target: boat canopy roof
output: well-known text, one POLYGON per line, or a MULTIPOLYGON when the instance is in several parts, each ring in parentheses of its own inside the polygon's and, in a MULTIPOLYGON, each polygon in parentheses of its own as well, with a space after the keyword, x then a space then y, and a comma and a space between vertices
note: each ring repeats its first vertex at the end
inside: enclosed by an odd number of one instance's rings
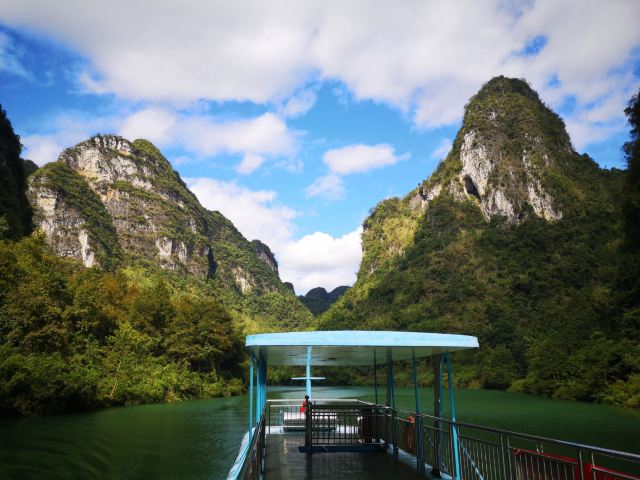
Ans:
POLYGON ((310 365, 372 365, 373 363, 382 364, 387 362, 387 351, 391 351, 393 361, 408 360, 414 358, 421 358, 461 350, 479 347, 477 337, 465 335, 413 332, 378 331, 308 331, 300 332, 269 333, 246 336, 246 345, 257 357, 261 352, 268 365, 306 365, 310 354, 310 365))

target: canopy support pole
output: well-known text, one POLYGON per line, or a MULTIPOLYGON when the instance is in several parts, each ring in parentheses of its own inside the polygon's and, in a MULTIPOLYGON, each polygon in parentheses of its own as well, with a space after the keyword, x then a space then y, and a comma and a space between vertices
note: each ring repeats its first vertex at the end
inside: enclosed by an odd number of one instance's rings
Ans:
POLYGON ((252 440, 253 434, 253 399, 254 367, 254 363, 255 359, 253 351, 250 351, 250 381, 249 392, 250 396, 249 415, 249 443, 250 445, 252 440))
POLYGON ((259 360, 259 353, 258 358, 256 364, 256 392, 255 407, 255 411, 256 427, 260 421, 260 411, 261 395, 262 391, 261 389, 262 385, 261 372, 261 366, 259 360))
POLYGON ((306 370, 306 394, 310 399, 311 397, 311 355, 312 347, 308 345, 307 349, 306 370))
POLYGON ((263 365, 263 408, 265 404, 266 406, 267 398, 267 362, 265 357, 262 350, 260 354, 262 359, 263 365))
POLYGON ((375 401, 376 406, 378 403, 378 391, 377 370, 377 366, 376 351, 374 346, 374 352, 373 350, 374 356, 374 381, 375 401))
POLYGON ((455 424, 456 420, 453 387, 453 379, 451 363, 449 353, 447 353, 442 356, 441 363, 446 361, 449 392, 449 397, 451 416, 451 430, 454 458, 456 479, 460 477, 461 471, 459 456, 459 447, 457 425, 455 424))
POLYGON ((396 417, 395 389, 394 382, 393 360, 391 348, 387 348, 387 404, 390 408, 391 416, 391 437, 393 445, 393 452, 396 457, 398 455, 396 417))
MULTIPOLYGON (((433 358, 433 365, 434 381, 433 385, 434 399, 434 403, 433 416, 437 418, 442 418, 441 389, 442 389, 441 366, 441 355, 435 355, 433 358)), ((434 457, 435 461, 431 473, 432 477, 440 478, 441 461, 440 442, 440 434, 441 422, 438 420, 434 420, 434 457)))
POLYGON ((416 415, 415 420, 416 454, 417 469, 419 474, 424 472, 424 462, 422 459, 422 434, 420 412, 419 393, 417 377, 415 350, 412 353, 412 365, 414 389, 415 405, 415 411, 416 415))
POLYGON ((262 415, 266 399, 266 363, 264 353, 261 348, 258 356, 257 369, 257 392, 255 410, 256 408, 256 425, 260 422, 262 415))

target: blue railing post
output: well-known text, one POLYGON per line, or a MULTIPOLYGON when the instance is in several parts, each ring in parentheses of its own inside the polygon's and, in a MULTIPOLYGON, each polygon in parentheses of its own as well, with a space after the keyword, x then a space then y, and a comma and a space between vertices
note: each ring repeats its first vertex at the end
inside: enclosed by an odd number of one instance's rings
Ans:
POLYGON ((461 472, 459 456, 458 434, 456 422, 455 408, 453 388, 453 378, 450 357, 448 353, 445 353, 441 360, 446 360, 447 368, 447 373, 449 388, 449 396, 451 413, 452 429, 452 447, 454 451, 455 474, 455 478, 461 478, 461 472))
POLYGON ((250 380, 249 393, 250 397, 249 414, 249 443, 250 445, 253 435, 253 388, 254 378, 253 380, 254 372, 254 355, 253 351, 250 351, 250 380))
POLYGON ((312 347, 308 345, 307 349, 306 370, 306 394, 310 399, 311 397, 311 355, 312 347))
POLYGON ((267 400, 267 363, 264 354, 261 349, 260 356, 260 361, 262 364, 262 378, 263 382, 262 393, 263 397, 262 399, 261 410, 265 411, 264 410, 267 400))
POLYGON ((394 455, 398 455, 397 437, 396 418, 395 388, 394 383, 393 359, 391 348, 387 348, 387 404, 391 409, 391 437, 393 444, 393 451, 394 455))
POLYGON ((424 463, 422 453, 422 436, 420 412, 419 393, 417 377, 417 373, 415 351, 413 351, 412 354, 413 379, 414 385, 415 407, 416 416, 415 420, 416 444, 416 453, 417 469, 419 473, 423 473, 424 469, 424 463))
MULTIPOLYGON (((441 355, 435 355, 433 358, 433 364, 434 382, 433 386, 434 394, 434 401, 433 416, 439 419, 442 415, 441 393, 442 389, 441 360, 441 355)), ((434 420, 434 441, 433 445, 434 449, 434 457, 431 474, 434 477, 439 478, 442 466, 440 446, 441 430, 441 422, 438 420, 434 420)))
POLYGON ((257 374, 257 392, 255 408, 256 414, 256 423, 260 422, 266 400, 266 363, 263 351, 261 349, 258 355, 257 374))
POLYGON ((378 403, 378 392, 377 371, 377 363, 375 346, 373 350, 374 358, 374 381, 375 401, 376 406, 378 403))
POLYGON ((261 366, 259 360, 259 355, 256 367, 256 387, 255 410, 255 421, 257 427, 260 421, 260 413, 261 391, 262 382, 261 375, 261 366))

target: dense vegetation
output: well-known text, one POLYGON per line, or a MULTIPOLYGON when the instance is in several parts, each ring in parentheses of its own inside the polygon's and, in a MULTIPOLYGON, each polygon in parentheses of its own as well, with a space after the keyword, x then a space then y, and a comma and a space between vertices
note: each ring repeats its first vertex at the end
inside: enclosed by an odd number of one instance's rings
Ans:
POLYGON ((112 272, 82 268, 77 262, 60 258, 53 254, 40 234, 17 241, 0 243, 0 413, 30 415, 82 410, 102 406, 154 402, 234 394, 242 391, 241 375, 243 358, 240 331, 227 310, 216 301, 211 286, 205 281, 186 280, 163 270, 122 269, 112 272))
MULTIPOLYGON (((454 180, 461 167, 460 148, 464 134, 471 130, 504 160, 492 179, 493 185, 513 185, 512 199, 524 213, 522 221, 512 222, 498 216, 486 221, 474 196, 462 199, 445 190, 422 210, 410 204, 416 190, 403 199, 386 199, 374 208, 364 225, 364 256, 356 285, 345 293, 342 286, 330 293, 314 289, 302 300, 316 313, 340 297, 319 319, 320 329, 381 329, 457 332, 479 336, 481 350, 457 355, 456 381, 460 386, 507 389, 549 396, 640 407, 640 99, 635 95, 626 111, 632 131, 625 149, 628 171, 602 170, 587 156, 573 153, 562 123, 523 82, 502 79, 490 82, 468 105, 464 124, 448 157, 419 190, 454 180), (564 217, 552 223, 531 213, 513 179, 523 174, 518 153, 529 146, 534 137, 540 148, 529 151, 532 168, 538 168, 564 217), (505 114, 499 121, 485 122, 497 112, 505 114), (549 167, 545 155, 556 161, 549 167)), ((141 198, 147 207, 166 220, 167 235, 187 241, 194 233, 186 228, 182 212, 166 198, 181 198, 202 228, 199 240, 208 243, 216 256, 211 275, 203 278, 180 271, 170 272, 123 245, 136 245, 135 239, 119 238, 109 215, 92 189, 67 165, 57 162, 41 169, 31 179, 53 189, 83 216, 102 256, 101 268, 84 269, 79 262, 57 257, 41 234, 24 237, 31 229, 29 210, 22 210, 25 169, 34 167, 20 161, 20 143, 7 120, 0 130, 4 137, 0 154, 0 271, 0 415, 31 415, 83 410, 104 406, 197 398, 241 392, 245 361, 241 336, 249 332, 313 327, 310 312, 279 279, 276 272, 255 254, 256 244, 246 240, 223 214, 204 210, 155 147, 142 139, 133 143, 136 150, 156 160, 159 194, 146 192, 123 181, 114 187, 141 198), (238 285, 237 275, 245 275, 249 294, 238 285)), ((331 370, 325 373, 333 384, 373 381, 371 370, 331 370)), ((270 369, 270 382, 288 382, 295 369, 270 369)), ((398 384, 410 383, 409 369, 398 369, 398 384)), ((431 382, 431 372, 421 364, 420 382, 431 382)))
MULTIPOLYGON (((384 200, 372 212, 364 226, 363 242, 364 258, 357 282, 320 320, 321 329, 355 328, 450 332, 478 335, 481 347, 476 354, 459 354, 457 383, 464 387, 508 389, 558 398, 587 400, 640 408, 640 292, 638 172, 638 100, 636 96, 627 111, 633 132, 626 149, 629 171, 602 170, 586 155, 580 156, 566 148, 564 128, 558 133, 558 117, 549 113, 525 83, 494 80, 468 104, 461 135, 480 124, 480 130, 502 130, 503 138, 491 133, 489 149, 498 150, 507 168, 496 168, 497 173, 511 171, 512 177, 522 174, 517 165, 529 133, 540 129, 538 149, 557 161, 543 172, 545 184, 563 213, 562 220, 550 222, 529 213, 516 223, 498 215, 486 221, 472 195, 462 200, 445 191, 430 202, 424 212, 411 207, 410 198, 384 200), (476 113, 483 111, 492 118, 504 116, 507 122, 482 123, 476 113), (512 116, 524 115, 525 130, 512 123, 512 116)), ((440 183, 452 180, 460 170, 460 134, 451 153, 434 174, 440 183)), ((505 179, 493 178, 494 185, 505 185, 505 179)), ((438 182, 430 178, 426 183, 431 187, 438 182)), ((517 191, 512 198, 524 198, 517 191)))
POLYGON ((91 183, 77 174, 64 176, 50 172, 72 172, 84 148, 102 145, 97 149, 106 168, 115 172, 122 168, 118 160, 120 153, 107 146, 115 142, 129 142, 125 139, 110 135, 99 135, 64 151, 58 161, 44 167, 29 179, 33 187, 48 186, 66 203, 66 208, 79 210, 90 235, 90 241, 99 264, 108 271, 116 265, 153 269, 159 265, 188 277, 202 275, 208 278, 218 300, 251 331, 306 328, 313 316, 281 281, 277 273, 256 253, 256 243, 260 244, 262 250, 271 254, 267 246, 255 241, 251 243, 238 231, 231 221, 218 212, 205 209, 159 150, 147 140, 139 139, 131 142, 131 153, 124 158, 134 163, 139 170, 135 175, 120 174, 120 179, 112 182, 107 180, 91 183), (159 237, 170 239, 173 245, 183 244, 186 248, 186 264, 173 258, 173 263, 168 264, 158 257, 157 242, 159 237), (111 202, 108 212, 92 189, 118 198, 118 202, 111 202), (93 204, 89 206, 78 200, 84 196, 77 193, 85 191, 93 204), (153 188, 140 186, 145 183, 153 188), (109 227, 116 224, 116 231, 109 227), (207 250, 208 254, 197 254, 207 250))
POLYGON ((301 302, 315 315, 319 315, 323 313, 345 293, 350 288, 347 286, 338 286, 330 292, 327 292, 323 287, 317 287, 308 291, 305 295, 298 296, 301 302))
MULTIPOLYGON (((19 158, 21 143, 4 116, 1 168, 1 182, 11 188, 3 189, 0 206, 0 378, 0 415, 35 415, 84 410, 113 405, 156 402, 242 393, 246 359, 242 339, 245 332, 306 328, 313 315, 280 280, 273 268, 256 255, 256 242, 248 242, 224 215, 204 209, 156 147, 144 140, 135 140, 125 155, 126 168, 112 145, 126 140, 113 136, 98 136, 69 149, 58 160, 38 169, 19 158), (166 268, 158 256, 155 244, 158 235, 193 246, 194 263, 205 264, 195 272, 182 268, 166 268), (79 175, 79 160, 87 147, 102 161, 99 171, 126 172, 117 177, 79 175), (84 269, 78 257, 80 228, 88 233, 89 243, 97 261, 95 268, 84 269), (46 226, 45 232, 26 236, 31 230, 30 211, 26 211, 24 223, 17 206, 27 201, 25 173, 30 172, 28 194, 34 205, 34 224, 46 226), (141 172, 144 178, 127 176, 127 168, 141 172), (38 199, 43 197, 48 208, 39 208, 38 199), (107 196, 120 203, 105 203, 107 196), (154 188, 141 188, 146 183, 154 188)), ((261 252, 271 254, 267 246, 260 244, 261 252)))
POLYGON ((31 220, 31 210, 25 194, 27 173, 24 168, 31 170, 36 165, 29 161, 24 161, 20 158, 22 147, 19 137, 16 135, 4 109, 0 106, 0 239, 7 238, 15 239, 30 233, 32 229, 31 220))

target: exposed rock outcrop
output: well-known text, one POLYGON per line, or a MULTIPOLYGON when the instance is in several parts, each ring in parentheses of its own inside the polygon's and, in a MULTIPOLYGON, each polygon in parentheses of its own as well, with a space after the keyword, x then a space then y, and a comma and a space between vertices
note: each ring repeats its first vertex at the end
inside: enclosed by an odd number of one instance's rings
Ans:
POLYGON ((54 162, 34 172, 29 178, 28 197, 34 212, 34 224, 45 233, 47 241, 59 256, 79 259, 87 268, 98 265, 108 269, 113 267, 122 256, 112 219, 100 198, 89 186, 86 181, 72 169, 60 162, 54 162))
POLYGON ((523 80, 496 77, 485 84, 466 106, 462 125, 447 156, 438 166, 435 172, 404 198, 388 198, 379 203, 365 221, 362 238, 363 257, 357 279, 373 276, 387 262, 406 258, 406 251, 414 244, 416 232, 428 230, 434 219, 430 214, 435 204, 446 205, 450 212, 449 222, 453 225, 469 212, 479 213, 486 223, 506 221, 507 225, 517 227, 528 220, 541 219, 552 224, 572 216, 584 214, 584 202, 592 195, 588 177, 600 182, 603 176, 596 163, 586 155, 580 155, 573 149, 563 121, 542 102, 535 91, 523 80))
POLYGON ((86 228, 86 220, 76 208, 68 204, 59 193, 46 187, 32 186, 29 192, 30 201, 36 212, 35 220, 37 225, 45 234, 49 244, 53 247, 54 252, 60 256, 74 258, 81 261, 87 267, 95 266, 95 252, 89 241, 89 235, 86 228))
MULTIPOLYGON (((59 174, 62 167, 46 168, 36 172, 30 177, 30 195, 37 212, 37 225, 45 231, 50 242, 61 255, 82 259, 86 264, 91 261, 103 265, 97 258, 106 256, 108 251, 92 257, 81 249, 81 226, 92 221, 93 213, 89 209, 84 217, 71 214, 75 210, 80 210, 84 200, 78 190, 87 185, 105 208, 116 232, 118 245, 130 258, 145 261, 157 261, 163 268, 188 272, 201 277, 211 276, 213 266, 207 233, 206 213, 163 156, 148 142, 141 140, 132 143, 120 137, 109 135, 95 137, 64 151, 56 164, 68 167, 72 173, 59 174), (69 185, 72 174, 79 176, 81 180, 73 179, 73 189, 69 185)), ((96 239, 88 232, 85 251, 95 249, 96 239)))
POLYGON ((116 259, 157 265, 168 270, 192 274, 201 278, 217 276, 224 284, 232 287, 243 295, 258 295, 264 292, 289 292, 279 279, 277 262, 268 246, 257 240, 249 242, 237 230, 232 223, 218 212, 205 210, 155 146, 144 140, 129 141, 114 134, 94 137, 64 151, 57 160, 32 174, 29 180, 29 196, 36 213, 36 225, 46 234, 47 240, 59 255, 80 260, 87 266, 113 267, 116 259))
POLYGON ((277 274, 278 274, 278 264, 273 253, 267 245, 258 240, 254 240, 250 243, 254 246, 256 254, 260 260, 266 263, 269 268, 277 274))
POLYGON ((562 170, 566 157, 576 155, 561 120, 542 103, 536 94, 524 81, 497 77, 486 84, 483 88, 468 104, 463 125, 447 158, 436 172, 410 197, 411 208, 424 210, 433 199, 446 192, 459 201, 469 200, 477 203, 487 221, 496 216, 503 216, 513 223, 520 222, 530 214, 551 221, 560 220, 563 215, 562 210, 546 187, 546 177, 550 172, 562 170))

